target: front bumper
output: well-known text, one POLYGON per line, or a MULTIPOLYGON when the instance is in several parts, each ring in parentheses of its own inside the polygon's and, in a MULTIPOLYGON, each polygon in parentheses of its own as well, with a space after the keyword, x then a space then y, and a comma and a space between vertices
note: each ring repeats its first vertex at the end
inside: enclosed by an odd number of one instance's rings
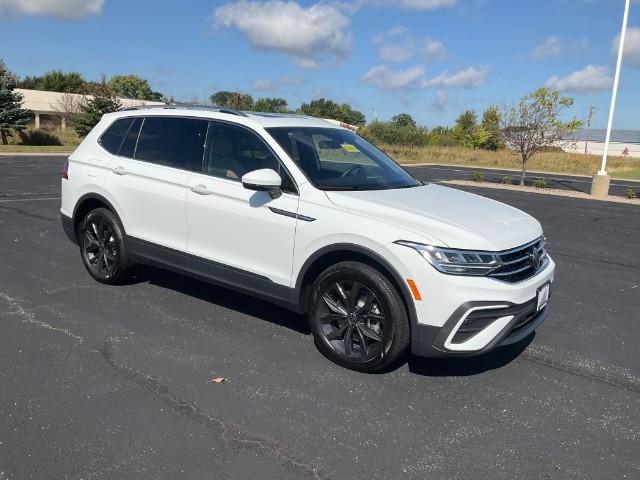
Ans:
POLYGON ((548 304, 541 311, 536 311, 538 299, 534 298, 523 304, 503 304, 497 305, 493 302, 468 302, 460 306, 441 328, 423 324, 418 324, 417 331, 412 333, 418 337, 413 344, 412 352, 416 355, 428 357, 463 356, 477 355, 491 350, 497 347, 516 343, 530 335, 546 318, 548 313, 548 304), (461 326, 474 312, 482 312, 480 319, 488 322, 484 328, 475 332, 462 332, 461 326))
POLYGON ((416 355, 430 357, 477 355, 499 346, 517 342, 531 334, 548 316, 548 305, 537 312, 537 291, 548 283, 553 291, 555 264, 551 258, 541 270, 532 277, 516 283, 510 283, 487 277, 474 277, 442 274, 430 265, 415 251, 402 245, 392 249, 401 267, 404 278, 413 280, 420 291, 421 300, 414 300, 415 316, 412 326, 411 352, 416 355))

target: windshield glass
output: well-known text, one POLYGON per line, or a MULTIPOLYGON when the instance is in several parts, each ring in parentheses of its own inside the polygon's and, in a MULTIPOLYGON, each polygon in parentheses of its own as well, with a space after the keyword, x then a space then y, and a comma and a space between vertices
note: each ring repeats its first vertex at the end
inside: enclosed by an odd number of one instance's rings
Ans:
POLYGON ((270 134, 298 165, 312 183, 318 188, 324 190, 373 190, 415 187, 422 185, 385 154, 353 132, 337 128, 297 127, 275 127, 266 129, 270 134))

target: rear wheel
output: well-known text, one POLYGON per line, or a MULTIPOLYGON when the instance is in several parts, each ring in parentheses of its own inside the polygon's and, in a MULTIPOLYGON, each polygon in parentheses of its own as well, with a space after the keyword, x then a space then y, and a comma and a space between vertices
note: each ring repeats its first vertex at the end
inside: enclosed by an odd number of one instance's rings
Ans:
POLYGON ((81 223, 78 233, 79 242, 82 259, 86 268, 93 278, 102 283, 111 284, 119 283, 125 278, 130 265, 128 260, 124 242, 124 231, 117 217, 110 211, 104 208, 98 208, 89 212, 81 223))
POLYGON ((366 372, 373 372, 384 368, 399 358, 409 345, 409 327, 405 307, 394 285, 379 271, 367 265, 357 262, 341 262, 327 269, 319 276, 314 285, 309 314, 310 326, 317 346, 323 354, 336 363, 350 369, 366 372))

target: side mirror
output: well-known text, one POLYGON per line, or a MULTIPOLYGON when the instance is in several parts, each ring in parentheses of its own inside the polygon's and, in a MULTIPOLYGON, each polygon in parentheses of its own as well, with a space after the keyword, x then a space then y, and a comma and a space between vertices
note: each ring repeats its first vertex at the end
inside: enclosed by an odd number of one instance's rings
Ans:
POLYGON ((281 193, 281 186, 282 180, 279 174, 272 169, 260 169, 249 172, 242 176, 241 180, 244 188, 249 190, 269 192, 272 197, 278 197, 281 193))

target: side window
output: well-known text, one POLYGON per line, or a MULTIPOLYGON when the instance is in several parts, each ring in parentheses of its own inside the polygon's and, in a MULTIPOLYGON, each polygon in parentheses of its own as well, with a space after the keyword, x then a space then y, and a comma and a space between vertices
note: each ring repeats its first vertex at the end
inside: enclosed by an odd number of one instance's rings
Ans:
POLYGON ((115 121, 105 132, 100 139, 99 142, 107 151, 113 154, 117 154, 123 139, 127 132, 133 120, 132 118, 123 118, 115 121))
POLYGON ((199 172, 202 171, 202 159, 207 126, 207 120, 158 116, 145 118, 138 140, 134 158, 157 164, 177 168, 199 172))
POLYGON ((138 137, 143 120, 143 118, 139 117, 134 120, 129 129, 120 148, 119 155, 122 156, 132 158, 134 157, 135 149, 138 139, 138 137))
POLYGON ((239 181, 243 175, 251 171, 266 168, 272 169, 279 173, 283 179, 282 188, 285 192, 293 193, 297 192, 292 179, 265 143, 255 134, 244 128, 224 123, 210 122, 209 127, 205 157, 205 173, 210 175, 239 181))

